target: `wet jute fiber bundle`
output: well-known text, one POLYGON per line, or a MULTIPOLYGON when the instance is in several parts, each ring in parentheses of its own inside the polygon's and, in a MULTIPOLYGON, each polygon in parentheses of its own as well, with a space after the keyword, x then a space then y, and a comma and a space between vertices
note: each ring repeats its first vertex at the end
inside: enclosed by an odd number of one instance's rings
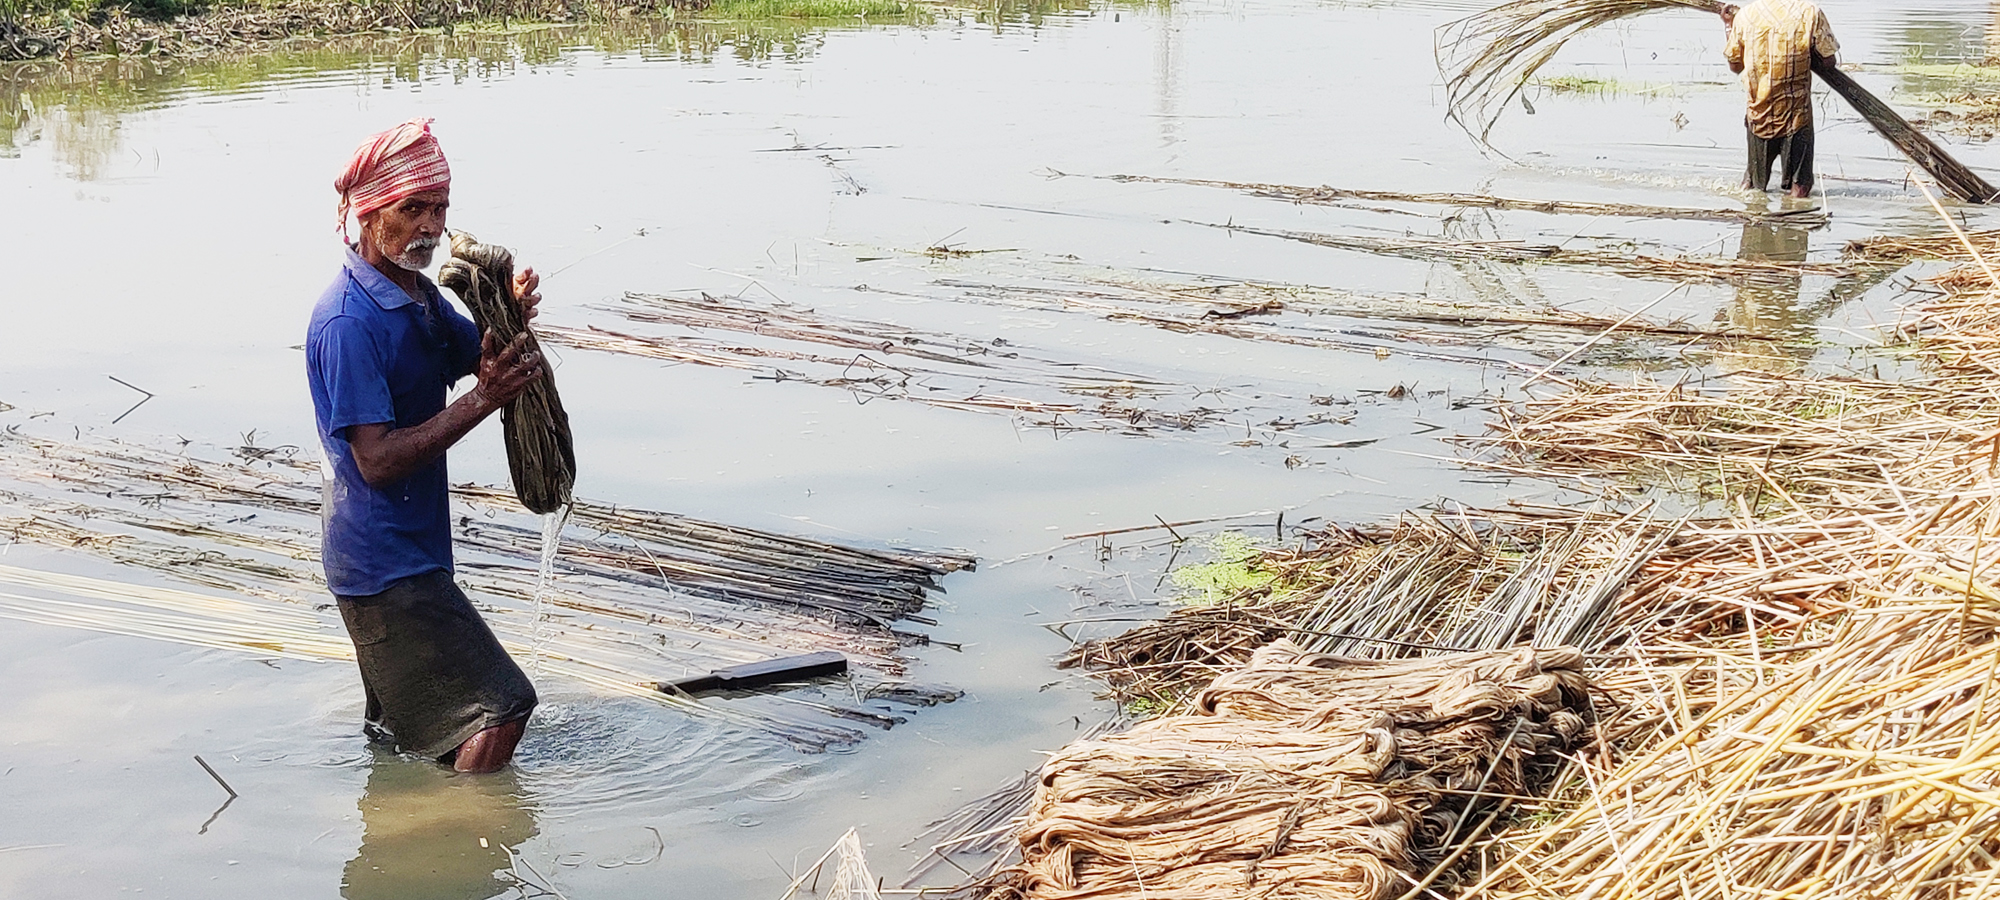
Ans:
POLYGON ((1019 835, 1023 862, 999 875, 993 900, 1288 898, 1300 897, 1375 900, 1398 897, 1435 864, 1435 856, 1472 831, 1467 820, 1493 806, 1492 798, 1528 794, 1586 728, 1587 693, 1582 655, 1573 649, 1490 651, 1391 661, 1363 660, 1308 653, 1283 639, 1258 650, 1247 666, 1216 678, 1199 697, 1194 714, 1157 718, 1123 733, 1070 744, 1044 765, 1031 811, 1019 835))
MULTIPOLYGON (((544 364, 540 379, 502 410, 503 430, 510 472, 518 500, 530 511, 540 514, 552 513, 571 502, 576 466, 568 419, 557 392, 552 368, 544 364)), ((482 243, 464 231, 452 233, 452 257, 440 270, 439 283, 454 290, 468 307, 482 333, 492 330, 503 345, 526 331, 528 351, 540 351, 538 341, 521 316, 513 287, 513 257, 506 248, 482 243)))

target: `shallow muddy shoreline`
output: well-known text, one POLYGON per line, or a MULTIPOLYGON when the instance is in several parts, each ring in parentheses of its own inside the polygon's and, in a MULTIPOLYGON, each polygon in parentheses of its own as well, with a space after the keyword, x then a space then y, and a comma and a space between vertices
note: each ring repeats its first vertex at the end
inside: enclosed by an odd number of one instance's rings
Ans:
POLYGON ((0 6, 0 63, 55 59, 140 58, 171 62, 247 55, 316 46, 332 41, 468 34, 499 36, 578 26, 683 25, 742 19, 898 21, 918 13, 921 5, 901 0, 651 0, 612 3, 595 0, 478 0, 450 4, 431 1, 349 3, 328 0, 234 1, 181 12, 149 15, 127 6, 102 6, 80 14, 68 8, 42 9, 32 2, 9 20, 0 6))

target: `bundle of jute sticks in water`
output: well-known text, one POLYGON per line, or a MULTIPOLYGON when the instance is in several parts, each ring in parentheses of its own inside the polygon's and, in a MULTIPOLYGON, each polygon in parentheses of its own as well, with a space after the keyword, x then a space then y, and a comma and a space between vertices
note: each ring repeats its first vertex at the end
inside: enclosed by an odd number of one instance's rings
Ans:
MULTIPOLYGON (((854 547, 578 497, 551 582, 540 581, 535 564, 547 532, 525 515, 505 486, 456 485, 450 498, 458 578, 503 644, 518 659, 536 658, 541 673, 600 695, 644 698, 714 724, 774 738, 811 753, 851 745, 922 707, 957 699, 956 690, 908 680, 908 648, 930 640, 917 626, 944 576, 976 564, 967 554, 888 547, 854 547), (659 691, 656 685, 735 666, 820 650, 838 650, 850 663, 848 683, 713 704, 659 691)), ((0 565, 0 618, 287 658, 352 660, 353 648, 329 604, 319 556, 319 464, 295 447, 240 446, 228 454, 198 445, 37 435, 33 426, 0 430, 0 564, 10 544, 34 544, 109 564, 106 577, 80 578, 0 565)))
MULTIPOLYGON (((556 390, 552 368, 544 364, 540 379, 502 410, 503 430, 511 475, 519 501, 530 511, 541 514, 553 513, 570 503, 575 479, 576 465, 568 419, 556 390)), ((452 232, 452 257, 440 270, 439 283, 456 291, 470 310, 482 333, 492 331, 504 345, 525 332, 528 351, 539 351, 539 344, 520 312, 513 285, 513 255, 504 247, 481 243, 466 231, 452 232)))
POLYGON ((1308 653, 1287 640, 1258 649, 1248 665, 1217 678, 1200 694, 1192 714, 1155 719, 1122 733, 1071 744, 1046 763, 1027 823, 1019 833, 1024 862, 1000 874, 992 898, 1139 898, 1193 900, 1223 897, 1373 899, 1397 896, 1414 883, 1406 873, 1464 836, 1486 832, 1510 798, 1530 793, 1586 730, 1587 686, 1581 674, 1582 654, 1571 649, 1496 651, 1396 661, 1368 660, 1308 653))
MULTIPOLYGON (((1569 40, 1590 29, 1644 13, 1677 8, 1718 14, 1728 5, 1718 0, 1512 0, 1445 26, 1440 32, 1437 53, 1446 81, 1451 116, 1483 143, 1504 109, 1569 40)), ((1831 89, 1842 96, 1874 129, 1927 172, 1952 196, 1970 203, 1991 203, 2000 190, 1959 162, 1874 95, 1827 61, 1814 57, 1813 71, 1831 89)))

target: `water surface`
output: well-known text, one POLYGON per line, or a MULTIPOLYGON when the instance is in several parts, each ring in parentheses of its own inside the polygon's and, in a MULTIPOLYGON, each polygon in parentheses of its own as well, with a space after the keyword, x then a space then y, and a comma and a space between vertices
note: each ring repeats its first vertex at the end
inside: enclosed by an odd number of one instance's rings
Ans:
MULTIPOLYGON (((299 349, 309 306, 339 265, 330 181, 359 137, 412 116, 433 116, 456 175, 452 221, 543 269, 546 322, 644 331, 609 307, 627 292, 728 298, 947 335, 1170 385, 1171 401, 1264 412, 1230 425, 1141 437, 608 353, 564 350, 558 372, 577 438, 581 496, 840 540, 968 548, 986 563, 951 579, 932 635, 964 647, 916 649, 918 676, 968 693, 841 753, 810 755, 759 735, 688 722, 655 705, 552 682, 513 775, 472 781, 371 752, 359 739, 359 687, 348 669, 1 621, 0 893, 8 896, 475 897, 522 894, 496 868, 551 879, 568 897, 771 897, 849 826, 860 826, 878 873, 898 882, 923 824, 1007 778, 1110 712, 1089 681, 1050 666, 1068 642, 1043 624, 1150 609, 1169 551, 1158 532, 1065 542, 1065 534, 1236 514, 1260 538, 1286 520, 1371 521, 1434 501, 1575 500, 1551 487, 1461 470, 1441 436, 1480 430, 1479 398, 1509 392, 1534 353, 1357 320, 1346 351, 1177 332, 1063 309, 983 302, 959 285, 1294 283, 1381 296, 1457 297, 1623 315, 1674 286, 1586 271, 1447 265, 1355 254, 1210 226, 1625 245, 1650 252, 1830 259, 1853 237, 1938 230, 1902 163, 1848 111, 1822 100, 1820 149, 1831 227, 1777 234, 1722 224, 1298 206, 1207 188, 1090 179, 1109 173, 1701 206, 1740 205, 1741 103, 1720 61, 1720 25, 1697 15, 1662 14, 1579 40, 1549 71, 1610 79, 1620 87, 1586 95, 1534 89, 1482 151, 1442 115, 1433 33, 1468 3, 1198 2, 939 14, 928 23, 547 31, 291 51, 251 61, 164 67, 128 60, 0 71, 0 404, 0 424, 60 438, 311 446, 299 349), (1338 409, 1338 419, 1284 432, 1269 417, 1293 409, 1338 409), (199 752, 242 794, 218 815, 225 794, 190 758, 199 752)), ((1812 278, 1751 291, 1697 284, 1660 301, 1651 315, 1816 337, 1815 346, 1743 350, 1783 371, 1848 365, 1896 310, 1895 284, 1855 292, 1812 278)), ((1883 93, 1924 89, 1891 66, 1981 58, 1993 12, 1985 3, 1826 3, 1851 61, 1883 93)), ((0 548, 6 564, 166 584, 71 552, 18 543, 0 548)), ((492 428, 452 452, 455 478, 498 483, 507 471, 492 428)), ((1974 167, 2000 171, 2000 150, 1953 146, 1974 167)), ((1642 368, 1682 365, 1678 348, 1645 346, 1642 368)))

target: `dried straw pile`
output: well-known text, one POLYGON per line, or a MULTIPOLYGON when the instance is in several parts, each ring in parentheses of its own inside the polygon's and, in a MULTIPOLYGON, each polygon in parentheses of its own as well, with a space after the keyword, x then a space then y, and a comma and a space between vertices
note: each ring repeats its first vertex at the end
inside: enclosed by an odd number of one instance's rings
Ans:
POLYGON ((1862 378, 1732 379, 1726 384, 1575 385, 1503 415, 1477 464, 1606 490, 1676 486, 1703 498, 1700 517, 1673 521, 1559 510, 1436 513, 1385 531, 1333 530, 1314 545, 1268 555, 1269 585, 1078 650, 1076 661, 1103 668, 1130 697, 1185 698, 1188 685, 1269 639, 1372 644, 1380 655, 1425 655, 1467 635, 1451 621, 1482 622, 1518 609, 1516 623, 1479 633, 1530 645, 1568 633, 1589 653, 1586 672, 1599 699, 1589 731, 1547 800, 1516 802, 1540 813, 1443 849, 1463 867, 1412 874, 1473 898, 1948 898, 1993 896, 2000 866, 2000 546, 2000 280, 1982 264, 1932 281, 1937 291, 1903 328, 1928 375, 1911 383, 1862 378), (1492 599, 1524 585, 1543 585, 1508 607, 1492 599))
POLYGON ((1501 409, 1489 438, 1467 442, 1502 450, 1502 458, 1482 463, 1509 471, 1590 478, 1613 474, 1642 486, 1660 484, 1709 498, 1743 498, 1751 509, 1791 512, 1846 504, 1880 491, 1890 475, 1908 492, 1926 495, 1960 463, 1964 444, 1992 433, 1992 413, 2000 410, 2000 386, 1989 376, 1950 375, 1913 383, 1839 377, 1791 378, 1735 374, 1727 390, 1651 382, 1618 385, 1585 383, 1566 393, 1501 409))
POLYGON ((995 898, 1352 898, 1394 898, 1411 885, 1405 871, 1461 834, 1482 832, 1487 824, 1469 828, 1468 806, 1480 796, 1516 796, 1532 790, 1561 752, 1583 733, 1588 706, 1579 653, 1571 650, 1488 652, 1388 663, 1311 654, 1286 641, 1259 649, 1249 665, 1218 678, 1199 696, 1194 714, 1153 720, 1121 734, 1071 744, 1045 764, 1029 823, 1019 834, 1025 861, 1001 875, 995 898))
POLYGON ((1892 235, 1877 236, 1850 241, 1844 248, 1844 255, 1851 259, 1868 262, 1902 263, 1918 260, 1938 260, 1960 262, 1974 261, 1974 257, 1968 253, 1968 243, 1982 257, 1990 259, 2000 254, 2000 231, 1985 230, 1968 233, 1964 239, 1952 233, 1926 237, 1911 237, 1892 235))
POLYGON ((1212 678, 1246 664, 1255 649, 1284 638, 1313 651, 1350 657, 1393 658, 1417 653, 1499 649, 1529 642, 1539 646, 1577 645, 1589 650, 1601 645, 1618 593, 1634 570, 1651 561, 1675 524, 1655 524, 1645 517, 1545 508, 1407 516, 1390 526, 1335 529, 1319 534, 1310 546, 1268 552, 1255 564, 1271 584, 1216 604, 1190 606, 1109 639, 1078 644, 1059 664, 1096 671, 1123 703, 1186 712, 1198 690, 1212 678))
POLYGON ((1918 319, 1906 327, 1906 333, 1921 342, 1930 367, 1961 379, 1968 390, 1993 384, 1994 376, 2000 375, 2000 307, 1993 285, 2000 284, 2000 275, 1983 265, 1959 268, 1930 280, 1942 292, 1925 304, 1918 319))
POLYGON ((1714 549, 1706 564, 1681 567, 1678 591, 1715 611, 1705 632, 1657 632, 1632 645, 1615 694, 1662 711, 1655 724, 1619 740, 1626 755, 1595 762, 1567 815, 1538 828, 1520 828, 1493 849, 1500 864, 1480 880, 1484 896, 1658 897, 1929 898, 1989 896, 2000 873, 2000 683, 2000 593, 1993 586, 2000 507, 1995 424, 2000 408, 1988 367, 2000 348, 1999 285, 1982 272, 1954 274, 1912 327, 1934 377, 1918 385, 1871 381, 1761 388, 1704 400, 1702 413, 1673 422, 1650 403, 1613 416, 1586 399, 1562 430, 1543 433, 1537 455, 1607 468, 1650 457, 1687 470, 1701 457, 1743 514, 1736 522, 1705 522, 1702 536, 1714 549), (1840 397, 1806 418, 1785 398, 1840 397), (1642 423, 1629 440, 1605 439, 1611 422, 1642 423), (1764 496, 1766 512, 1753 520, 1751 494, 1764 496))
MULTIPOLYGON (((530 511, 541 514, 553 513, 571 503, 576 464, 568 420, 556 390, 552 367, 543 366, 541 379, 503 409, 503 428, 511 475, 519 501, 530 511)), ((482 332, 494 331, 501 342, 510 342, 523 333, 528 333, 527 350, 539 352, 540 346, 520 314, 513 287, 513 255, 503 247, 480 243, 467 232, 457 231, 452 234, 452 259, 441 268, 438 282, 453 289, 467 305, 482 332)))
MULTIPOLYGON (((1663 897, 1932 898, 1989 896, 2000 871, 2000 721, 2000 703, 1994 703, 2000 599, 1981 578, 1965 579, 1964 564, 1977 552, 1994 509, 1989 492, 1962 527, 1915 535, 1907 568, 1888 578, 1868 577, 1846 591, 1855 601, 1817 650, 1761 664, 1740 654, 1717 654, 1700 713, 1686 709, 1651 748, 1596 775, 1587 800, 1550 827, 1523 830, 1507 841, 1513 860, 1483 879, 1485 894, 1494 897, 1663 897)), ((1683 669, 1658 672, 1660 690, 1679 690, 1683 669)))

